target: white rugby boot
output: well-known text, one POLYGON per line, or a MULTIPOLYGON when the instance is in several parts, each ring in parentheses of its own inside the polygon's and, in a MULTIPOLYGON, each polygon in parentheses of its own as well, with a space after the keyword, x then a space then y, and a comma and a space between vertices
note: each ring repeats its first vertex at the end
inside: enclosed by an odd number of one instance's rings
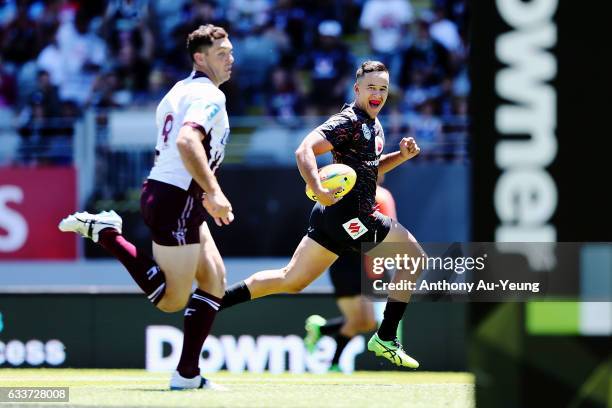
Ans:
POLYGON ((58 226, 59 229, 64 232, 73 232, 91 239, 95 242, 98 242, 100 231, 106 228, 113 228, 121 234, 122 228, 122 219, 115 211, 111 210, 112 211, 103 211, 97 214, 91 214, 87 212, 77 212, 68 216, 61 221, 58 226))
POLYGON ((218 384, 216 384, 205 378, 200 375, 193 378, 186 378, 181 376, 178 371, 174 371, 171 377, 170 382, 170 390, 177 390, 200 389, 208 389, 222 391, 226 390, 226 388, 218 384))

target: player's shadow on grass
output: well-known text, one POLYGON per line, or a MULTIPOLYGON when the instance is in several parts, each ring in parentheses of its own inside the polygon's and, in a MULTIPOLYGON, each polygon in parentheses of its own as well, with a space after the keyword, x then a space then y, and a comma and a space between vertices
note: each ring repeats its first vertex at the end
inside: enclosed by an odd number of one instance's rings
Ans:
POLYGON ((135 391, 142 392, 140 391, 149 392, 176 392, 180 393, 182 391, 178 390, 171 390, 168 388, 157 388, 153 389, 149 388, 126 388, 125 391, 135 391))

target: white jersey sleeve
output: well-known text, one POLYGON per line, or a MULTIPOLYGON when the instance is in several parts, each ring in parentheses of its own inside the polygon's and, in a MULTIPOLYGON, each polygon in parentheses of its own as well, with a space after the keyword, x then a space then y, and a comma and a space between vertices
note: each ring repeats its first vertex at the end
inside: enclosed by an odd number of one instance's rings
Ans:
POLYGON ((203 129, 207 135, 213 127, 222 117, 225 110, 225 101, 220 98, 216 100, 208 100, 200 98, 192 101, 187 108, 183 121, 183 125, 191 123, 197 125, 203 129))
POLYGON ((222 162, 229 132, 229 122, 225 104, 225 95, 204 76, 197 77, 191 77, 176 84, 162 100, 158 106, 156 116, 158 131, 156 149, 156 159, 155 164, 150 173, 149 178, 177 186, 185 190, 189 189, 192 182, 191 174, 186 170, 179 153, 176 143, 180 129, 184 126, 190 126, 196 128, 204 135, 203 144, 210 168, 214 172, 222 162))

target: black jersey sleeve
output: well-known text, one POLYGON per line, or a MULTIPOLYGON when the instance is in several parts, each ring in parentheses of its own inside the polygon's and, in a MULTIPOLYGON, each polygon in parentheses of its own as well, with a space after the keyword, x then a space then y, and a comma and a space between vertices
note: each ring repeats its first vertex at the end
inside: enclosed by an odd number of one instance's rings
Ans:
POLYGON ((319 131, 330 142, 335 150, 342 147, 344 144, 352 138, 354 130, 354 122, 351 117, 343 113, 339 113, 332 116, 315 130, 319 131))

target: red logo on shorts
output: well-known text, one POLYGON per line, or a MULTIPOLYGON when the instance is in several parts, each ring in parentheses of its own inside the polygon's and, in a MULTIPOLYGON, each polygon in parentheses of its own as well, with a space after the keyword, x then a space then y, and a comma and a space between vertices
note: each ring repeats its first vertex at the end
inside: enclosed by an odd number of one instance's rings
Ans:
POLYGON ((359 232, 361 228, 361 227, 358 223, 354 222, 348 226, 349 231, 354 234, 359 232))
POLYGON ((364 234, 368 231, 367 227, 356 217, 342 224, 342 226, 352 239, 356 239, 364 234))

